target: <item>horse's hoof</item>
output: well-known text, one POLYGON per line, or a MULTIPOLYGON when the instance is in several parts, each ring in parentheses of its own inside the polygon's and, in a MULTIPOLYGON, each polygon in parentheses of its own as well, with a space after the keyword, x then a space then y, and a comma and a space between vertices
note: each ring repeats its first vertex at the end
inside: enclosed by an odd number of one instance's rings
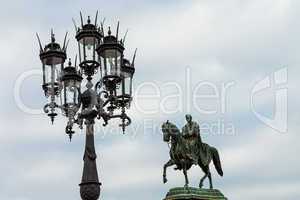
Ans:
POLYGON ((199 186, 200 190, 203 186, 201 183, 199 186))

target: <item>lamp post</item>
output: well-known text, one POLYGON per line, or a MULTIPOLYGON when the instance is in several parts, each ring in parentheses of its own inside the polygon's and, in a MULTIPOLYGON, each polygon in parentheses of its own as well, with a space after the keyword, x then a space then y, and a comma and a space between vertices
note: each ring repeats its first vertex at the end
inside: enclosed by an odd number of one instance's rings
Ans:
POLYGON ((124 134, 126 126, 130 125, 131 120, 125 111, 130 108, 130 104, 132 100, 132 81, 135 70, 134 63, 136 51, 131 62, 124 57, 124 39, 119 41, 119 23, 118 23, 116 35, 113 35, 109 26, 107 36, 104 32, 103 22, 99 27, 97 21, 98 11, 93 25, 89 16, 85 25, 80 12, 81 22, 80 28, 74 23, 76 30, 76 39, 78 43, 79 57, 79 66, 76 65, 77 55, 73 67, 70 59, 65 67, 65 63, 67 56, 66 52, 68 44, 66 34, 62 48, 55 40, 55 36, 51 30, 51 42, 43 48, 39 37, 37 34, 40 48, 40 58, 42 63, 43 75, 43 83, 42 87, 48 102, 44 107, 44 111, 51 118, 52 125, 59 109, 68 120, 65 130, 71 140, 74 133, 73 126, 77 123, 81 129, 86 125, 86 141, 84 155, 83 159, 84 163, 82 179, 80 185, 80 192, 82 200, 97 200, 100 195, 100 183, 98 177, 96 162, 96 155, 94 143, 94 125, 97 120, 104 120, 103 126, 107 126, 109 120, 115 118, 121 120, 120 126, 124 134), (82 93, 82 80, 86 79, 86 87, 82 93))

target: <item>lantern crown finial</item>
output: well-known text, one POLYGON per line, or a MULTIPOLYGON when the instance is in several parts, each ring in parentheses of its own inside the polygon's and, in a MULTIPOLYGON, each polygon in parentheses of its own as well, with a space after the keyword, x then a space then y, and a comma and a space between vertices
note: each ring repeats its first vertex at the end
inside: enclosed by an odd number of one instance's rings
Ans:
MULTIPOLYGON (((48 65, 52 65, 63 64, 66 58, 66 47, 67 45, 64 41, 64 45, 62 49, 60 45, 60 44, 55 41, 55 36, 53 32, 53 29, 51 29, 51 42, 46 45, 45 46, 43 49, 39 38, 37 34, 37 36, 39 41, 40 49, 40 58, 43 64, 48 65)), ((65 35, 65 39, 66 41, 66 37, 65 35)))
POLYGON ((55 43, 55 34, 53 33, 53 29, 51 29, 51 43, 55 43))
POLYGON ((68 66, 63 69, 63 75, 61 79, 62 81, 71 80, 76 80, 80 82, 81 82, 83 78, 82 77, 80 74, 80 72, 75 68, 77 67, 73 66, 72 65, 71 59, 69 59, 68 66))
POLYGON ((112 32, 111 31, 111 27, 109 25, 108 29, 109 27, 108 34, 110 37, 112 32))
POLYGON ((84 38, 95 38, 96 40, 100 40, 103 36, 102 32, 101 31, 97 29, 97 21, 96 21, 98 16, 96 16, 95 20, 95 24, 92 24, 91 22, 91 18, 92 17, 88 16, 87 23, 85 24, 83 24, 83 18, 81 13, 80 12, 81 21, 82 25, 81 28, 77 27, 75 21, 73 21, 75 27, 77 28, 76 33, 76 37, 77 41, 83 41, 84 38))

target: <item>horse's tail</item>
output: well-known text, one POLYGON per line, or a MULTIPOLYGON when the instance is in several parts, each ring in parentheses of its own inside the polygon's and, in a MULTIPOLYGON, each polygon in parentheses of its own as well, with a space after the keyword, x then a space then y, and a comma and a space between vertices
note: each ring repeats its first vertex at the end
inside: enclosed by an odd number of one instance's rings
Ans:
POLYGON ((215 168, 220 176, 223 176, 223 172, 220 160, 219 154, 217 149, 213 147, 211 147, 212 157, 215 168))

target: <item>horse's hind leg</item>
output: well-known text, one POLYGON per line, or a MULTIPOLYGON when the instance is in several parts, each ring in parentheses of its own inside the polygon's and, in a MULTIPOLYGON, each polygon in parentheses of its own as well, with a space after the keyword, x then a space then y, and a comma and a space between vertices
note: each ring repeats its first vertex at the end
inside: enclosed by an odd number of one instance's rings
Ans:
POLYGON ((209 170, 208 176, 210 184, 210 189, 213 189, 213 186, 211 173, 209 170))
POLYGON ((189 183, 188 177, 187 173, 186 164, 184 164, 183 172, 185 177, 185 187, 188 187, 189 183))
POLYGON ((172 159, 170 160, 164 165, 163 176, 163 183, 166 183, 168 181, 166 175, 167 177, 166 172, 167 168, 175 164, 173 160, 172 159))
POLYGON ((204 173, 206 174, 201 178, 199 185, 199 188, 202 188, 203 187, 203 183, 206 178, 207 178, 208 174, 204 173))

